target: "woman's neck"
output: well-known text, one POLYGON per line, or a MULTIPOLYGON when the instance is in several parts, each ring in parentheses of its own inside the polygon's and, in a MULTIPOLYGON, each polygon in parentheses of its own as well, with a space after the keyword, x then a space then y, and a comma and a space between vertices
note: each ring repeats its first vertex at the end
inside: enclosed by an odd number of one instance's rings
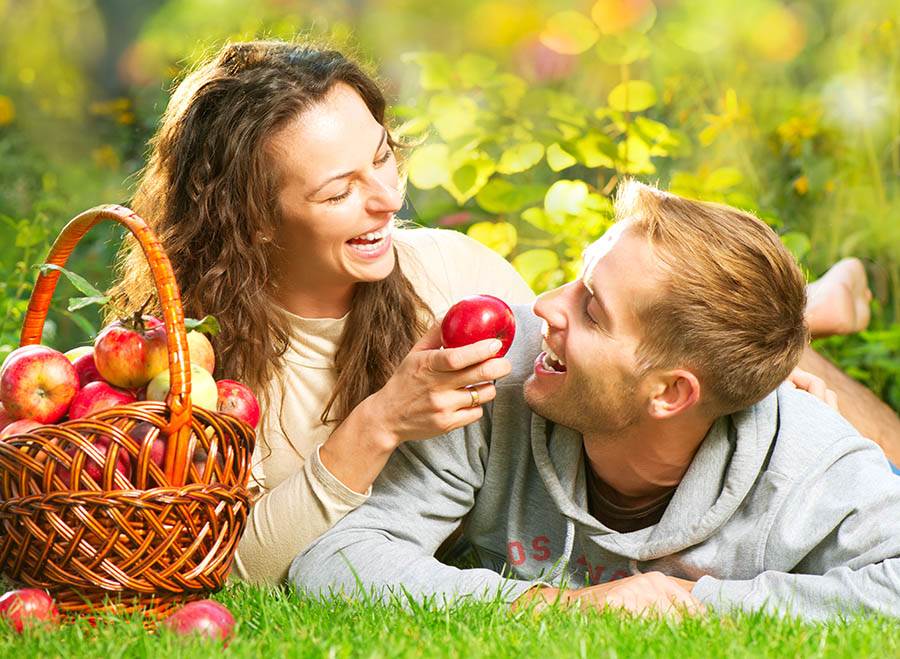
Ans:
POLYGON ((330 287, 305 288, 280 286, 276 298, 279 305, 290 313, 305 318, 340 318, 347 314, 350 309, 355 284, 330 287))

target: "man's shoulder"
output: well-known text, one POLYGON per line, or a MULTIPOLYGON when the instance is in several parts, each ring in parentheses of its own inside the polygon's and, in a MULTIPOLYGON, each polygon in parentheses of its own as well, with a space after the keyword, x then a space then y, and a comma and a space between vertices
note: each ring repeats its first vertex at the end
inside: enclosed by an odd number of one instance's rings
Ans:
POLYGON ((845 454, 857 451, 874 452, 873 457, 882 452, 876 444, 863 436, 843 417, 834 409, 819 399, 786 383, 778 388, 774 394, 777 398, 778 408, 778 428, 770 468, 790 476, 799 476, 818 465, 825 468, 845 454))

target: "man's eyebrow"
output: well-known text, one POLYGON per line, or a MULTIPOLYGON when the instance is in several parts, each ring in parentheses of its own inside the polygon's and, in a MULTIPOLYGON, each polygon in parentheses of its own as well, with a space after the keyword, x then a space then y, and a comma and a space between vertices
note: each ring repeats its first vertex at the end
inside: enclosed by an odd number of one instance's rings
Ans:
MULTIPOLYGON (((338 174, 331 177, 324 182, 312 192, 307 197, 312 197, 319 193, 323 188, 333 181, 348 177, 354 174, 355 170, 338 174)), ((387 131, 385 127, 382 133, 381 139, 375 150, 376 155, 387 139, 387 131)))

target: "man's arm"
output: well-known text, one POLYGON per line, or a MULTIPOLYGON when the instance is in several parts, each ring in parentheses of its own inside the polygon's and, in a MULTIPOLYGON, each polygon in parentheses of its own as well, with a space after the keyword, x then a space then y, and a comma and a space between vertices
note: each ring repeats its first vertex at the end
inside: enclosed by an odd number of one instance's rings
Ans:
POLYGON ((370 499, 340 522, 296 558, 290 570, 290 580, 299 589, 312 594, 327 595, 333 592, 376 592, 379 597, 408 593, 418 600, 435 595, 448 598, 464 595, 493 599, 499 592, 509 602, 533 585, 529 582, 508 580, 488 569, 458 569, 441 563, 433 556, 438 547, 456 528, 465 514, 473 507, 475 495, 482 484, 488 449, 483 437, 490 420, 482 421, 433 439, 406 443, 397 450, 373 488, 370 499))
POLYGON ((875 612, 896 616, 900 614, 900 479, 891 473, 883 456, 868 442, 860 438, 844 438, 836 446, 840 451, 830 463, 796 483, 776 516, 766 544, 765 563, 769 565, 792 564, 790 571, 767 570, 753 579, 731 580, 702 576, 692 590, 692 594, 709 607, 721 609, 739 608, 748 611, 764 609, 798 615, 810 619, 822 619, 839 614, 875 612))
POLYGON ((841 413, 863 436, 872 440, 878 444, 893 464, 900 466, 900 417, 888 406, 864 386, 849 377, 824 357, 807 347, 799 364, 800 368, 813 373, 824 380, 828 387, 836 392, 841 413))

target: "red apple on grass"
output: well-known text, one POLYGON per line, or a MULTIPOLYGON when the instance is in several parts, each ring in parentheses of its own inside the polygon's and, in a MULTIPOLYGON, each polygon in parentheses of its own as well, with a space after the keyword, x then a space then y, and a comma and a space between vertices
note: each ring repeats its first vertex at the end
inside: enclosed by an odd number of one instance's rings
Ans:
POLYGON ((94 381, 88 383, 77 392, 71 403, 68 414, 70 419, 77 419, 115 406, 128 404, 137 400, 137 396, 132 392, 116 388, 104 381, 94 381))
POLYGON ((132 318, 113 322, 99 333, 94 344, 94 361, 101 376, 110 383, 121 388, 131 389, 142 387, 156 375, 168 367, 168 358, 166 332, 162 321, 152 316, 135 314, 132 318))
POLYGON ((44 423, 54 423, 64 416, 78 388, 77 376, 73 365, 62 353, 45 346, 26 346, 14 350, 8 357, 0 373, 0 400, 8 413, 18 419, 29 418, 44 423))
POLYGON ((502 340, 502 347, 494 357, 501 357, 506 354, 514 338, 515 332, 515 318, 513 312, 503 300, 490 295, 474 295, 463 298, 448 310, 442 322, 441 331, 443 347, 456 348, 486 339, 495 338, 502 340))
MULTIPOLYGON (((107 454, 111 451, 112 439, 105 435, 98 435, 93 442, 94 448, 100 453, 102 460, 98 462, 86 454, 83 463, 82 472, 88 475, 98 486, 103 487, 103 472, 107 454)), ((131 476, 131 457, 123 447, 118 446, 118 454, 116 460, 115 470, 120 473, 128 480, 131 476)), ((71 482, 71 471, 65 467, 58 467, 57 472, 66 488, 81 488, 80 484, 71 482)), ((69 445, 64 451, 73 457, 78 452, 74 445, 69 445)), ((113 479, 110 489, 121 489, 113 479)))
POLYGON ((218 411, 231 415, 245 422, 253 428, 257 426, 260 416, 260 406, 251 389, 242 383, 232 380, 225 379, 217 381, 218 397, 218 411))
POLYGON ((230 638, 235 622, 233 615, 225 606, 212 600, 201 600, 188 603, 164 621, 162 626, 180 635, 198 634, 208 638, 215 639, 225 642, 230 638))
POLYGON ((59 625, 60 615, 55 603, 46 591, 32 588, 8 591, 0 597, 0 617, 5 618, 16 633, 22 633, 24 628, 36 625, 59 625))

